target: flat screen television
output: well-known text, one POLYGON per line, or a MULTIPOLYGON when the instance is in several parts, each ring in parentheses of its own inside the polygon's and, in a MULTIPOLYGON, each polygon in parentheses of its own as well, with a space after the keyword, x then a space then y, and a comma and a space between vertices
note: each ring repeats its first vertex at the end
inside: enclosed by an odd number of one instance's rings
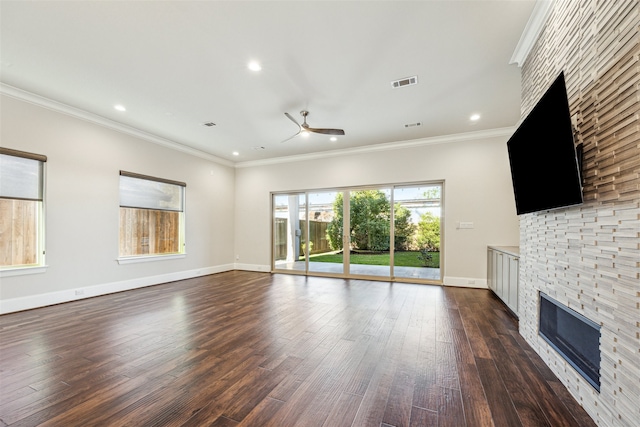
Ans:
POLYGON ((583 200, 581 169, 582 159, 581 147, 576 147, 573 136, 573 131, 564 76, 562 72, 542 96, 536 105, 522 122, 507 143, 517 215, 582 204, 583 200))

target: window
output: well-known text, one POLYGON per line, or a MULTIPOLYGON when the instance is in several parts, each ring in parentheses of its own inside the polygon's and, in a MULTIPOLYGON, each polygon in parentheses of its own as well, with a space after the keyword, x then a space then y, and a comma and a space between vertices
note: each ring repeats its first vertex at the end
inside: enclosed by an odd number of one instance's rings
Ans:
POLYGON ((283 270, 296 274, 308 274, 374 278, 386 280, 399 280, 420 283, 442 283, 441 249, 444 181, 427 182, 306 191, 302 190, 291 193, 272 193, 272 270, 277 271, 283 270))
POLYGON ((29 153, 0 147, 0 268, 4 270, 31 267, 39 267, 44 266, 44 223, 43 219, 44 207, 44 167, 46 160, 46 156, 29 153))
POLYGON ((120 221, 119 254, 120 259, 130 257, 166 256, 185 253, 184 234, 184 227, 185 183, 147 176, 121 171, 119 191, 120 195, 120 221))

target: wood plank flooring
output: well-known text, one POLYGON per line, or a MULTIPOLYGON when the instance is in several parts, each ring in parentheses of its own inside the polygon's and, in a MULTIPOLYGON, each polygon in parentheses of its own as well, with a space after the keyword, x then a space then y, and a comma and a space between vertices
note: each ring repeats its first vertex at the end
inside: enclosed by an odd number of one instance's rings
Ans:
POLYGON ((0 316, 0 426, 349 426, 480 426, 596 426, 517 333, 517 322, 488 290, 233 271, 53 306, 0 316))

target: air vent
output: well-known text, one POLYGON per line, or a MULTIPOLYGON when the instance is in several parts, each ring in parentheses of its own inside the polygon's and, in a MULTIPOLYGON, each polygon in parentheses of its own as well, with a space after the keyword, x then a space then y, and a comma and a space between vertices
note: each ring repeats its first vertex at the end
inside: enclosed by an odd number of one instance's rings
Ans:
POLYGON ((404 124, 405 128, 416 127, 416 126, 420 126, 423 124, 420 122, 415 122, 417 123, 404 124))
POLYGON ((202 124, 205 126, 210 127, 216 126, 216 123, 212 122, 206 122, 202 124))
POLYGON ((392 88, 398 88, 417 84, 418 82, 417 76, 411 76, 413 77, 409 77, 394 81, 391 82, 392 88))

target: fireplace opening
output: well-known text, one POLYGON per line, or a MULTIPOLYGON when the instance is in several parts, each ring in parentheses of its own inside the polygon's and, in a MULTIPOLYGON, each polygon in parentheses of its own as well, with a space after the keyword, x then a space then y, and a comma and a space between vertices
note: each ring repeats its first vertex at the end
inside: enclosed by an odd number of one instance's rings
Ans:
POLYGON ((554 300, 540 291, 539 335, 550 345, 590 383, 596 390, 600 392, 600 326, 582 315, 554 300))

